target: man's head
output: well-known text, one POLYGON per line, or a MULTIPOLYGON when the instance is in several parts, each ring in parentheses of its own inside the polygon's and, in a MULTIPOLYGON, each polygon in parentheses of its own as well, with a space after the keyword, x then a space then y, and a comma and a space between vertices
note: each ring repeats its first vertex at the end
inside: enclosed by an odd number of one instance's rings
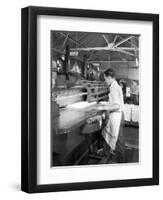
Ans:
POLYGON ((106 83, 110 86, 115 79, 115 73, 113 69, 111 68, 107 69, 104 73, 104 78, 106 83))

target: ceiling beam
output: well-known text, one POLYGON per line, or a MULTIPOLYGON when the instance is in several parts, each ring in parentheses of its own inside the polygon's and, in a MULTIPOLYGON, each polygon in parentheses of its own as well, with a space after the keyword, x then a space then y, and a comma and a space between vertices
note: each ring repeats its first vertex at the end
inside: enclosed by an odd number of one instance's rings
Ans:
MULTIPOLYGON (((135 43, 134 45, 132 41, 132 40, 131 41, 127 40, 126 42, 132 46, 130 47, 136 47, 135 43)), ((119 38, 123 40, 124 38, 119 35, 118 36, 119 38)), ((133 39, 134 38, 130 38, 132 39, 133 39)), ((135 38, 136 40, 136 37, 135 38)))
POLYGON ((119 61, 111 60, 112 61, 104 60, 91 60, 93 61, 88 61, 88 63, 104 63, 102 62, 107 63, 123 63, 134 62, 136 61, 126 61, 128 60, 125 61, 121 60, 123 61, 119 61))
POLYGON ((128 37, 122 40, 121 41, 114 45, 114 47, 117 47, 130 39, 134 37, 135 36, 132 36, 128 37))
POLYGON ((136 51, 140 50, 136 47, 118 47, 115 49, 119 49, 131 51, 136 51))
POLYGON ((117 38, 117 35, 116 35, 113 41, 114 44, 117 38))
POLYGON ((138 48, 123 47, 119 47, 113 48, 115 47, 110 47, 106 46, 108 47, 93 47, 77 48, 71 48, 70 51, 115 51, 123 53, 128 55, 135 56, 135 54, 128 52, 129 51, 138 51, 138 48), (128 51, 126 51, 127 49, 128 51))
MULTIPOLYGON (((69 36, 68 35, 68 39, 71 40, 71 41, 79 46, 81 46, 81 44, 69 36)), ((62 32, 59 33, 65 37, 67 37, 67 34, 66 34, 62 32)))
POLYGON ((105 51, 109 50, 113 51, 120 50, 127 50, 134 51, 138 51, 138 48, 130 47, 120 47, 114 48, 116 47, 111 47, 105 46, 107 47, 90 47, 76 48, 70 48, 71 51, 98 51, 107 50, 105 51))
POLYGON ((107 44, 108 46, 109 44, 109 42, 105 35, 102 35, 107 44))
POLYGON ((82 33, 81 38, 80 36, 79 41, 88 35, 88 33, 82 33))
POLYGON ((69 34, 67 34, 64 41, 62 46, 61 49, 63 49, 64 48, 68 38, 69 34))
POLYGON ((121 53, 123 53, 131 56, 135 56, 135 54, 133 54, 124 50, 120 49, 116 50, 121 53))

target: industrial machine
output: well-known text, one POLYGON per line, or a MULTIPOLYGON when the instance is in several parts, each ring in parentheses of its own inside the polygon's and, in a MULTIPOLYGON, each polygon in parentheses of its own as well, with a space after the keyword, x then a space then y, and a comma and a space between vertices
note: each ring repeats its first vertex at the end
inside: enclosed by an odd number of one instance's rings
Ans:
POLYGON ((78 77, 74 79, 74 74, 70 74, 68 80, 64 75, 56 77, 63 80, 52 90, 52 98, 51 105, 52 111, 51 116, 52 144, 51 142, 52 152, 52 161, 51 165, 56 166, 75 165, 82 164, 82 161, 86 155, 91 153, 93 150, 100 134, 100 132, 105 115, 104 111, 101 111, 96 109, 100 101, 107 101, 109 89, 107 87, 104 82, 96 81, 89 81, 83 78, 78 77))

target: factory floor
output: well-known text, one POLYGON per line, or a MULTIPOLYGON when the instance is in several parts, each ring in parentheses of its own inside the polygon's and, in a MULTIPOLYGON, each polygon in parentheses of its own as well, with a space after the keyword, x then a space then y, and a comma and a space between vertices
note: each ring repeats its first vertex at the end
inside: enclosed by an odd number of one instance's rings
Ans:
MULTIPOLYGON (((87 156, 87 157, 84 158, 80 164, 81 165, 87 165, 102 164, 112 164, 119 163, 115 161, 113 162, 112 162, 108 159, 105 157, 100 158, 102 159, 98 159, 87 156)), ((134 163, 138 162, 139 153, 137 149, 127 148, 129 149, 126 149, 125 157, 128 158, 125 161, 125 163, 134 163)))
MULTIPOLYGON (((92 139, 92 135, 89 135, 84 137, 80 134, 78 135, 79 139, 77 140, 77 135, 75 131, 74 134, 72 133, 68 135, 64 135, 61 137, 59 137, 62 142, 62 146, 59 140, 58 144, 63 152, 61 155, 62 157, 58 157, 59 155, 60 154, 54 153, 53 154, 53 166, 60 166, 65 165, 63 166, 76 165, 85 165, 106 164, 110 164, 112 163, 110 159, 103 155, 102 156, 97 154, 96 155, 97 150, 101 148, 103 149, 103 143, 99 145, 100 138, 104 139, 98 131, 94 136, 94 140, 92 139), (65 140, 64 140, 67 144, 63 143, 63 138, 64 137, 66 137, 65 140), (72 152, 72 148, 75 144, 76 145, 76 149, 75 147, 72 152), (63 147, 67 147, 68 148, 64 151, 63 147), (77 141, 79 141, 79 143, 77 146, 77 141), (85 148, 87 151, 84 152, 84 150, 85 148), (65 159, 63 156, 62 155, 65 155, 65 159), (67 136, 68 137, 70 137, 68 140, 67 136), (83 139, 81 142, 81 138, 83 139), (85 152, 82 154, 80 153, 85 152)), ((123 127, 123 138, 125 143, 124 160, 125 163, 135 163, 139 162, 139 130, 138 126, 136 127, 131 126, 133 127, 127 125, 123 127)), ((55 139, 55 146, 57 145, 56 138, 55 139)), ((114 163, 119 163, 115 161, 114 159, 114 163)))
MULTIPOLYGON (((139 162, 139 154, 138 141, 139 135, 138 137, 139 129, 140 128, 130 127, 125 127, 124 130, 124 138, 126 142, 125 155, 125 163, 134 163, 139 162)), ((86 165, 103 164, 111 164, 110 160, 106 157, 104 156, 99 159, 98 156, 93 156, 89 154, 88 154, 81 160, 80 165, 86 165)), ((113 162, 116 163, 116 161, 113 162)))

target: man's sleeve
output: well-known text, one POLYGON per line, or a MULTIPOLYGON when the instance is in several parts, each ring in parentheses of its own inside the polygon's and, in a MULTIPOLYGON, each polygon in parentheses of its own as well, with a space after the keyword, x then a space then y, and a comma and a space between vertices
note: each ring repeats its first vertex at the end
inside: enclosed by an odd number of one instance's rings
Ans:
POLYGON ((120 97, 119 90, 117 89, 112 89, 111 91, 111 95, 110 93, 112 100, 113 105, 114 104, 118 104, 120 107, 120 97))

